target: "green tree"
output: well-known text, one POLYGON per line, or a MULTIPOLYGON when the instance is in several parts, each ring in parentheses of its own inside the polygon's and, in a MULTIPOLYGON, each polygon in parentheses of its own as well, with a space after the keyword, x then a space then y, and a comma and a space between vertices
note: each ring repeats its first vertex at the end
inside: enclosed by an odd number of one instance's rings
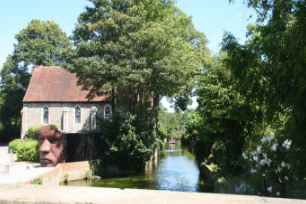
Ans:
POLYGON ((282 140, 288 139, 292 141, 292 146, 295 151, 291 156, 295 171, 295 176, 301 178, 305 175, 306 163, 304 162, 306 158, 306 141, 304 137, 306 133, 306 113, 305 96, 306 92, 305 71, 305 54, 306 42, 305 38, 306 30, 306 24, 305 20, 306 10, 306 2, 299 0, 291 0, 285 1, 273 0, 269 1, 259 0, 249 0, 247 2, 249 7, 255 8, 259 15, 258 21, 257 25, 249 25, 248 32, 249 41, 244 45, 239 44, 233 35, 227 34, 223 41, 223 49, 227 51, 229 57, 227 64, 240 88, 239 92, 246 96, 247 102, 255 101, 258 106, 265 107, 266 122, 271 125, 276 133, 275 136, 282 140))
POLYGON ((200 43, 203 49, 207 41, 202 33, 196 31, 191 21, 191 17, 187 16, 174 6, 174 1, 154 0, 96 0, 92 0, 94 7, 86 7, 86 11, 79 16, 77 25, 73 35, 74 44, 76 48, 66 51, 68 63, 63 65, 70 71, 76 73, 79 79, 78 83, 82 84, 84 88, 90 90, 89 98, 99 95, 109 94, 112 99, 112 107, 114 111, 117 103, 121 105, 125 110, 133 115, 137 112, 139 105, 149 97, 153 100, 152 107, 158 107, 161 96, 173 97, 190 94, 193 87, 192 78, 197 71, 198 64, 194 51, 200 43))
POLYGON ((4 124, 4 129, 9 132, 15 132, 19 130, 20 116, 20 111, 22 108, 22 101, 30 79, 31 75, 29 71, 29 65, 54 66, 59 66, 64 62, 64 58, 61 55, 62 50, 72 46, 64 32, 60 29, 58 25, 52 21, 42 21, 35 19, 30 22, 27 27, 20 31, 15 37, 17 44, 14 44, 14 50, 11 56, 9 55, 1 70, 0 96, 2 99, 0 106, 0 122, 4 124))
POLYGON ((199 78, 199 82, 197 91, 199 105, 197 109, 197 113, 185 128, 188 134, 197 136, 201 142, 211 145, 213 150, 214 158, 220 167, 222 172, 227 175, 236 175, 242 172, 242 166, 239 161, 247 138, 252 137, 254 133, 255 122, 262 119, 260 109, 259 110, 251 104, 245 103, 245 97, 237 92, 235 84, 236 82, 232 77, 230 70, 223 64, 223 60, 227 56, 223 53, 221 53, 217 56, 212 56, 210 60, 207 64, 202 74, 199 78), (199 115, 201 119, 198 118, 199 115))

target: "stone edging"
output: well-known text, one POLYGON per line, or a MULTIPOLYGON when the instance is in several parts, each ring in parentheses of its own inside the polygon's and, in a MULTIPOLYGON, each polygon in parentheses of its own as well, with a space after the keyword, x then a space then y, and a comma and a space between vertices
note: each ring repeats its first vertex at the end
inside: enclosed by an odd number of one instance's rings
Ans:
POLYGON ((23 182, 23 184, 29 184, 34 180, 40 177, 43 181, 43 185, 47 185, 58 186, 61 178, 65 176, 64 175, 68 173, 69 174, 68 181, 84 179, 85 175, 85 172, 90 169, 91 169, 89 161, 85 161, 81 162, 63 163, 57 165, 55 168, 49 171, 34 177, 28 180, 23 182))

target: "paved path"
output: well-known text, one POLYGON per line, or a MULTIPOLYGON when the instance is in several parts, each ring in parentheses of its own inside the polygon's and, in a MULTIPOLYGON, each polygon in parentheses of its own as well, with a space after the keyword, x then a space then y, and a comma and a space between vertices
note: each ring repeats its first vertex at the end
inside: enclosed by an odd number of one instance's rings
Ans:
POLYGON ((234 195, 228 194, 198 193, 177 192, 171 191, 147 190, 125 189, 123 190, 115 188, 106 188, 84 187, 60 186, 55 187, 35 185, 0 184, 0 203, 90 203, 125 204, 148 204, 146 203, 159 204, 169 203, 178 204, 258 204, 262 203, 293 204, 306 204, 306 200, 270 198, 255 196, 234 195))
POLYGON ((14 161, 14 166, 11 166, 10 157, 11 157, 9 153, 8 152, 8 144, 0 143, 0 183, 5 184, 15 184, 18 182, 23 182, 53 169, 55 167, 40 167, 40 163, 28 162, 18 162, 15 153, 13 156, 14 161), (9 174, 5 174, 5 165, 9 165, 9 174))

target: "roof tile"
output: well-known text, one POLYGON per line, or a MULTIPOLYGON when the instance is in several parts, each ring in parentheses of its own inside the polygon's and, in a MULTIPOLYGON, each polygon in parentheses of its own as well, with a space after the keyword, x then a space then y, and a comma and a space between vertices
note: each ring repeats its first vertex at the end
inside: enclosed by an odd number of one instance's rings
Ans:
POLYGON ((57 66, 47 67, 49 66, 34 66, 31 79, 25 95, 22 102, 94 102, 109 101, 109 98, 105 96, 97 96, 92 100, 89 101, 86 97, 90 91, 82 90, 82 86, 77 85, 77 81, 76 74, 69 72, 61 67, 57 66))

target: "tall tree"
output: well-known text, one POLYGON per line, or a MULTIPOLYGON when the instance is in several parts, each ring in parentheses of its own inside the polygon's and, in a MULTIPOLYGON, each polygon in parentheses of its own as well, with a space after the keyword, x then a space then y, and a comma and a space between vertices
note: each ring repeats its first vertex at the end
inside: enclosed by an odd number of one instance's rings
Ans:
POLYGON ((2 103, 0 107, 0 121, 4 124, 4 128, 10 131, 19 131, 18 127, 20 122, 20 111, 22 107, 22 101, 30 79, 31 74, 29 71, 29 65, 54 66, 59 66, 65 61, 61 54, 63 49, 67 48, 72 46, 64 32, 60 29, 58 25, 52 21, 47 21, 47 22, 34 19, 29 23, 27 27, 20 31, 15 37, 17 44, 14 44, 14 50, 12 55, 9 55, 1 70, 1 75, 0 94, 2 99, 2 103))
POLYGON ((205 143, 213 146, 214 157, 221 168, 222 172, 228 175, 236 175, 242 172, 242 166, 239 162, 245 143, 248 138, 253 136, 256 122, 262 122, 261 112, 262 111, 250 103, 245 103, 245 97, 236 90, 236 82, 233 78, 229 69, 227 69, 222 60, 227 57, 225 53, 221 53, 216 56, 212 56, 210 60, 207 64, 203 73, 199 78, 199 82, 197 90, 198 98, 197 100, 199 104, 196 113, 187 124, 184 131, 192 136, 194 131, 196 131, 198 139, 205 143))
POLYGON ((239 45, 234 36, 229 34, 224 37, 223 44, 223 49, 227 51, 229 55, 227 63, 234 77, 238 82, 241 92, 246 95, 247 99, 251 98, 256 99, 257 104, 264 104, 267 120, 275 130, 277 132, 276 136, 285 139, 292 139, 292 145, 294 150, 292 160, 295 165, 295 170, 296 176, 301 178, 305 175, 306 163, 304 162, 306 158, 306 144, 304 136, 306 133, 306 107, 305 103, 306 89, 305 55, 306 41, 304 36, 306 35, 306 2, 302 0, 290 0, 286 1, 274 0, 247 0, 248 6, 255 8, 259 15, 258 24, 248 26, 248 32, 249 40, 246 45, 239 45), (284 123, 281 129, 276 128, 282 123, 284 123), (286 120, 283 119, 285 115, 286 120))
POLYGON ((112 97, 113 109, 115 109, 115 103, 123 99, 127 111, 133 115, 137 113, 138 106, 149 97, 153 100, 153 106, 158 108, 160 97, 165 96, 178 96, 182 93, 191 93, 193 86, 191 82, 192 78, 197 71, 198 64, 194 55, 196 44, 200 42, 204 48, 206 43, 205 36, 201 33, 196 31, 192 23, 191 19, 174 6, 174 0, 91 0, 93 7, 87 7, 85 12, 79 16, 78 23, 74 32, 73 38, 76 49, 66 51, 68 63, 63 65, 69 70, 76 73, 80 83, 86 89, 90 90, 90 96, 108 94, 112 97))

